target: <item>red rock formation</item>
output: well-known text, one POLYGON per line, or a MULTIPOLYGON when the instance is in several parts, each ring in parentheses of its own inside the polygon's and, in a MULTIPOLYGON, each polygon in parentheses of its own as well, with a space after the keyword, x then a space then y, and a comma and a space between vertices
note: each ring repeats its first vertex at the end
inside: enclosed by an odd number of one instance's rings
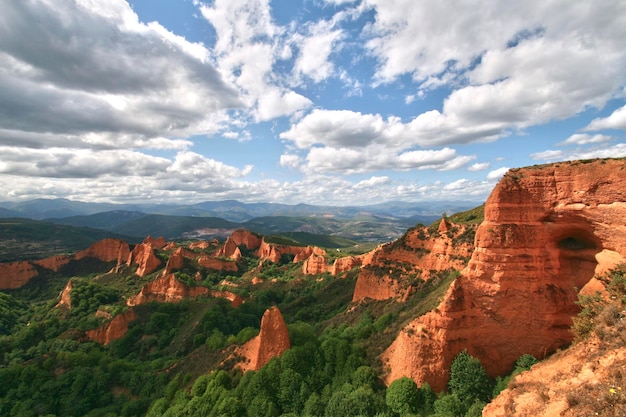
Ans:
POLYGON ((41 267, 57 272, 64 266, 68 264, 72 260, 72 256, 66 255, 60 255, 33 261, 33 263, 41 267))
POLYGON ((237 350, 237 354, 245 357, 244 361, 239 364, 243 372, 250 370, 258 370, 273 358, 279 356, 291 347, 289 337, 287 326, 278 308, 274 306, 265 312, 261 321, 261 326, 259 335, 249 341, 237 350))
POLYGON ((231 234, 230 239, 238 246, 243 245, 249 250, 254 250, 258 248, 261 244, 261 238, 256 234, 246 230, 236 230, 231 234))
POLYGON ((178 248, 169 258, 166 264, 165 270, 164 274, 169 274, 175 271, 175 270, 179 270, 183 268, 185 259, 183 255, 183 248, 178 248))
POLYGON ((598 266, 596 256, 604 251, 616 253, 615 260, 626 256, 626 162, 622 160, 564 163, 508 171, 488 198, 485 209, 485 220, 476 233, 476 247, 468 266, 453 284, 437 309, 415 320, 401 332, 396 340, 381 356, 388 370, 387 383, 407 375, 420 384, 427 381, 435 390, 444 390, 450 365, 457 353, 464 349, 482 361, 490 376, 506 373, 521 354, 528 353, 540 358, 571 342, 571 317, 577 313, 577 289, 582 288, 594 275, 598 266))
POLYGON ((146 244, 150 244, 155 248, 159 249, 163 249, 167 246, 167 242, 163 237, 153 238, 149 236, 144 239, 143 243, 146 244))
POLYGON ((201 241, 197 242, 194 242, 190 244, 189 243, 189 248, 192 249, 208 249, 210 246, 209 242, 205 241, 201 241))
POLYGON ((222 298, 230 301, 232 307, 236 308, 244 303, 244 299, 240 296, 234 293, 229 291, 224 291, 212 290, 209 291, 209 295, 215 298, 222 298))
POLYGON ((328 266, 326 264, 326 258, 322 255, 315 254, 311 254, 304 262, 302 268, 302 273, 312 275, 324 273, 328 270, 328 266))
POLYGON ((249 250, 256 250, 261 244, 261 239, 258 235, 246 230, 235 230, 227 239, 224 245, 216 252, 216 256, 239 260, 242 256, 239 246, 243 245, 249 250))
POLYGON ((169 242, 164 246, 163 250, 168 251, 172 251, 178 248, 179 247, 177 243, 175 242, 169 242))
POLYGON ((210 290, 206 287, 198 286, 191 287, 178 280, 173 273, 169 273, 162 276, 144 286, 138 294, 132 297, 127 300, 127 305, 134 306, 154 301, 157 302, 178 302, 187 298, 194 298, 203 295, 227 299, 233 307, 238 307, 245 301, 240 296, 229 291, 224 291, 210 290))
POLYGON ((364 256, 347 256, 349 257, 344 257, 336 259, 331 267, 329 272, 334 276, 338 275, 344 272, 346 272, 354 268, 362 265, 364 256))
POLYGON ((74 258, 76 261, 87 257, 96 258, 102 261, 107 262, 117 261, 120 257, 124 259, 128 258, 130 251, 128 243, 122 240, 107 238, 95 243, 85 250, 77 253, 74 258))
POLYGON ((225 271, 238 272, 238 265, 234 261, 217 258, 206 255, 201 255, 197 260, 198 264, 203 267, 214 270, 221 271, 225 271))
POLYGON ((19 288, 26 284, 29 280, 38 275, 36 268, 30 263, 26 261, 19 261, 15 262, 5 263, 0 264, 0 289, 12 289, 19 288))
POLYGON ((355 288, 352 301, 357 302, 366 298, 380 300, 391 298, 401 300, 406 298, 408 288, 416 277, 428 279, 433 271, 442 271, 451 269, 462 270, 467 264, 473 249, 475 225, 469 224, 463 224, 457 225, 443 219, 439 226, 439 230, 435 233, 426 227, 419 227, 411 229, 403 236, 395 242, 380 247, 368 256, 369 266, 361 269, 355 288))
POLYGON ((127 267, 137 263, 138 267, 136 273, 138 276, 142 277, 156 271, 161 264, 161 261, 156 256, 154 252, 154 248, 150 242, 138 244, 128 256, 127 267))
POLYGON ((224 245, 216 252, 216 256, 219 257, 229 258, 235 260, 239 260, 242 255, 240 250, 238 246, 232 238, 228 237, 224 245))
POLYGON ((132 308, 125 312, 116 316, 111 321, 96 329, 86 331, 86 336, 89 340, 98 342, 104 345, 108 345, 112 341, 122 338, 127 332, 129 323, 137 318, 136 314, 132 308))
POLYGON ((326 253, 323 249, 311 246, 296 246, 268 243, 262 238, 260 245, 255 254, 261 261, 268 260, 275 263, 279 263, 283 255, 293 255, 294 257, 293 262, 299 262, 305 260, 313 254, 321 255, 325 255, 326 253))
POLYGON ((203 295, 209 295, 209 289, 201 286, 193 287, 189 287, 177 279, 173 273, 164 275, 145 285, 137 295, 127 300, 127 305, 132 306, 138 305, 154 301, 159 302, 178 302, 186 298, 194 298, 203 295))
POLYGON ((63 291, 62 291, 59 303, 55 306, 58 307, 65 306, 66 308, 71 309, 71 291, 73 287, 72 280, 70 279, 67 283, 63 291))

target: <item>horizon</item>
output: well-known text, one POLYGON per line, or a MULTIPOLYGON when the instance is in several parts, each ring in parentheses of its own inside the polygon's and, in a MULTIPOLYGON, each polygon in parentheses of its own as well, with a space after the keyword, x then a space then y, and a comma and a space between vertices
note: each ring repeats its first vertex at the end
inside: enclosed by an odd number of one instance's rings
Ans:
POLYGON ((507 169, 560 161, 626 156, 626 3, 612 0, 592 5, 560 0, 495 3, 485 0, 471 7, 426 2, 367 0, 272 1, 268 0, 157 0, 34 0, 7 4, 0 19, 0 137, 0 189, 6 202, 62 198, 78 202, 120 204, 186 204, 234 200, 244 203, 304 204, 343 207, 398 202, 426 204, 430 201, 463 201, 483 203, 507 169))

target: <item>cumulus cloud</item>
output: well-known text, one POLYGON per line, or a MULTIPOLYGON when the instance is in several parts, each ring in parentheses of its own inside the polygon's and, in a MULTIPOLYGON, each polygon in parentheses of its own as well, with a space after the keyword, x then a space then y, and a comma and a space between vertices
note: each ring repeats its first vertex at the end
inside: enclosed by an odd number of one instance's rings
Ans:
POLYGON ((490 167, 490 163, 489 162, 485 162, 483 163, 478 163, 472 164, 469 168, 468 166, 468 171, 474 172, 479 171, 485 170, 489 168, 490 167))
POLYGON ((272 75, 276 63, 291 58, 292 52, 285 35, 286 29, 275 24, 271 18, 269 0, 217 0, 210 6, 202 4, 200 10, 205 19, 216 29, 217 37, 213 51, 218 68, 227 79, 237 86, 244 101, 256 121, 265 121, 282 116, 288 116, 311 106, 311 100, 284 85, 272 75))
POLYGON ((509 171, 510 167, 503 167, 489 172, 486 177, 488 181, 491 181, 500 179, 505 173, 509 171))
POLYGON ((605 118, 599 118, 592 120, 590 124, 584 129, 587 131, 595 131, 607 129, 617 129, 626 130, 626 105, 616 110, 609 116, 605 118))
POLYGON ((343 31, 339 29, 335 29, 332 21, 321 20, 310 26, 308 36, 297 35, 292 39, 298 46, 300 51, 294 66, 294 74, 298 80, 301 76, 306 76, 315 82, 319 82, 331 76, 334 71, 334 66, 332 62, 329 58, 338 42, 343 38, 343 31))
MULTIPOLYGON (((199 44, 193 44, 173 35, 156 23, 148 25, 141 23, 125 1, 117 0, 102 2, 54 2, 46 0, 30 0, 6 4, 0 17, 0 124, 6 130, 25 133, 57 134, 56 141, 60 142, 67 137, 68 143, 86 133, 109 134, 108 145, 115 146, 117 133, 124 133, 125 140, 150 141, 164 136, 205 133, 217 130, 219 126, 208 122, 205 115, 240 106, 237 92, 225 83, 220 75, 208 62, 208 51, 199 44)), ((119 147, 128 146, 123 140, 119 147)))
POLYGON ((423 91, 445 85, 453 89, 444 102, 442 109, 434 109, 417 116, 411 123, 419 141, 432 146, 495 140, 516 130, 572 116, 590 107, 600 108, 620 91, 625 81, 626 53, 621 45, 626 35, 624 20, 615 16, 626 16, 626 5, 618 1, 609 1, 596 5, 576 3, 562 0, 517 2, 485 2, 478 7, 474 4, 453 4, 434 1, 415 3, 409 0, 403 0, 391 3, 380 0, 365 0, 364 4, 376 12, 375 20, 367 30, 371 38, 367 45, 371 54, 378 60, 377 77, 383 84, 393 81, 404 74, 410 74, 423 91))

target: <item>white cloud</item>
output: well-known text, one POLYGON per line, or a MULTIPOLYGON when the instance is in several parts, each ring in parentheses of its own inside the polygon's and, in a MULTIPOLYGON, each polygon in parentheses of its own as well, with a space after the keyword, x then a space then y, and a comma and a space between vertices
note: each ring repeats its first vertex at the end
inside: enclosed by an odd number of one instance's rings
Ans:
POLYGON ((564 141, 557 143, 558 146, 571 145, 585 145, 589 144, 602 143, 610 141, 614 139, 612 136, 599 134, 594 135, 584 134, 576 134, 572 135, 564 141))
POLYGON ((126 2, 119 0, 104 2, 55 2, 39 0, 7 3, 0 18, 0 124, 5 132, 12 131, 18 135, 57 135, 52 139, 60 144, 65 139, 68 146, 88 135, 105 137, 108 147, 142 146, 179 148, 186 145, 177 141, 165 142, 162 137, 212 133, 220 128, 212 117, 228 108, 240 106, 237 93, 223 81, 220 75, 207 61, 208 52, 201 44, 194 44, 172 34, 156 23, 142 25, 126 2))
POLYGON ((531 158, 542 161, 551 162, 567 160, 593 159, 596 158, 615 158, 626 157, 626 143, 619 143, 609 147, 594 147, 586 149, 578 149, 567 152, 559 150, 549 150, 532 154, 531 153, 531 158))
POLYGON ((502 167, 495 170, 491 171, 487 174, 486 179, 489 181, 497 180, 501 178, 505 173, 509 171, 510 168, 506 167, 502 167))
POLYGON ((286 41, 286 29, 275 24, 271 18, 269 0, 216 0, 212 6, 201 5, 200 10, 205 19, 216 29, 217 39, 213 50, 218 68, 227 80, 237 86, 244 101, 256 122, 265 121, 284 116, 289 116, 312 105, 311 100, 294 91, 285 87, 273 73, 276 62, 291 58, 291 49, 286 41))
POLYGON ((469 168, 468 166, 468 171, 474 172, 479 171, 485 170, 489 168, 490 167, 490 163, 489 162, 485 162, 483 163, 478 163, 472 164, 469 168))
POLYGON ((588 126, 583 130, 590 131, 595 131, 607 129, 617 129, 626 130, 626 105, 622 107, 617 109, 609 116, 605 118, 599 118, 592 120, 588 126))
POLYGON ((302 75, 306 76, 315 82, 320 82, 333 75, 335 69, 333 63, 329 59, 331 53, 336 52, 336 45, 344 36, 342 30, 338 29, 334 29, 334 22, 323 20, 309 26, 309 32, 306 36, 298 35, 294 36, 293 41, 299 48, 300 52, 294 65, 294 73, 298 80, 302 75))
POLYGON ((294 169, 299 167, 300 166, 302 162, 301 158, 297 155, 293 154, 284 154, 280 156, 280 165, 286 167, 294 169))
POLYGON ((410 0, 400 0, 392 3, 381 0, 365 0, 364 4, 376 11, 376 21, 370 25, 368 48, 378 61, 377 78, 386 84, 405 74, 411 74, 422 90, 445 86, 453 89, 441 109, 434 109, 417 116, 410 125, 423 147, 460 143, 493 141, 513 131, 572 116, 590 107, 601 108, 610 99, 620 94, 626 81, 626 52, 623 47, 623 40, 626 36, 626 4, 617 0, 610 0, 592 5, 562 0, 515 2, 484 2, 479 5, 428 1, 417 4, 410 0))

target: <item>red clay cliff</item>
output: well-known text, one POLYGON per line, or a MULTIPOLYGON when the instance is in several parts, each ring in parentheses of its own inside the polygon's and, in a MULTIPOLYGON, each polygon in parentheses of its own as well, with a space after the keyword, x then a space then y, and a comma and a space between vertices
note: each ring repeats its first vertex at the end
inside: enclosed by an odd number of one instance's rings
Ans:
POLYGON ((491 376, 509 372, 515 360, 525 352, 541 358, 572 341, 571 317, 577 313, 577 292, 591 280, 595 273, 623 260, 626 255, 626 160, 598 160, 592 161, 565 163, 511 170, 502 178, 486 202, 484 221, 477 230, 474 250, 469 264, 447 292, 438 308, 410 323, 382 355, 383 364, 390 370, 385 380, 389 383, 402 376, 409 376, 419 383, 427 382, 436 390, 444 390, 450 365, 457 353, 464 349, 480 360, 491 376))

